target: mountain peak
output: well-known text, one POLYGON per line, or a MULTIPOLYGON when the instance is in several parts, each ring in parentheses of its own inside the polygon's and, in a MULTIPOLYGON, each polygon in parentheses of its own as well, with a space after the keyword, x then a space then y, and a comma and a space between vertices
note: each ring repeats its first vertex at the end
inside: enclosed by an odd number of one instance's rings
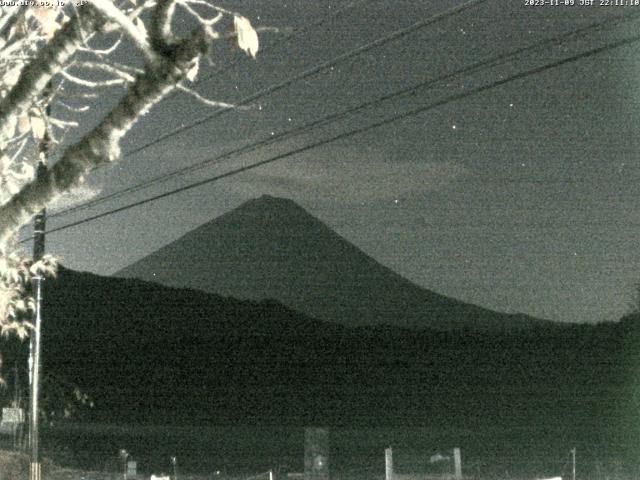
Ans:
POLYGON ((296 203, 292 200, 284 197, 279 197, 267 194, 264 194, 259 197, 258 198, 249 200, 248 202, 266 202, 285 203, 294 204, 296 203))
POLYGON ((491 311, 437 294, 414 284, 379 263, 343 238, 292 200, 267 195, 243 203, 235 209, 195 229, 177 240, 119 272, 117 276, 132 277, 176 287, 194 288, 222 295, 251 300, 275 299, 289 307, 316 318, 352 326, 385 324, 402 328, 451 330, 457 328, 480 330, 526 328, 539 321, 491 311))

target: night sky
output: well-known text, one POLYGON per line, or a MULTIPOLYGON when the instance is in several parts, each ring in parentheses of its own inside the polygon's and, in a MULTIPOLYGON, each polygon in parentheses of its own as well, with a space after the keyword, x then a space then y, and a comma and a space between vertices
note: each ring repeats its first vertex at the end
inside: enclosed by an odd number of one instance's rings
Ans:
MULTIPOLYGON (((640 169, 635 157, 639 149, 640 41, 533 74, 373 129, 223 180, 50 235, 47 246, 68 267, 108 275, 248 200, 266 194, 291 198, 369 255, 417 284, 438 292, 499 311, 525 313, 558 321, 587 322, 616 320, 627 311, 634 283, 640 280, 637 249, 640 169)), ((96 172, 85 191, 104 196, 149 178, 186 166, 469 65, 616 16, 640 16, 640 6, 567 6, 526 6, 524 0, 487 0, 469 9, 339 63, 275 93, 251 102, 248 107, 221 115, 126 158, 121 165, 96 172)), ((247 16, 255 26, 279 27, 281 33, 261 33, 261 51, 255 61, 219 41, 211 54, 216 66, 203 68, 195 89, 209 98, 234 102, 376 39, 466 2, 383 0, 356 1, 254 0, 221 3, 247 16)), ((52 228, 306 145, 509 77, 638 34, 640 19, 627 18, 486 69, 460 76, 392 101, 384 102, 325 126, 77 213, 51 218, 48 226, 52 228)), ((213 112, 184 94, 175 94, 143 118, 123 143, 125 152, 213 112)), ((105 105, 98 105, 82 124, 89 128, 105 105)))

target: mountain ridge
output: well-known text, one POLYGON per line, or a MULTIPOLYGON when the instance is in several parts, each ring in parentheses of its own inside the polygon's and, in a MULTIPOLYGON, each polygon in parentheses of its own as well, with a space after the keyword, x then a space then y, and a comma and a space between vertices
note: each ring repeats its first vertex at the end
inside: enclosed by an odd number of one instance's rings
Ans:
POLYGON ((501 313, 442 295, 413 283, 377 261, 339 235, 292 200, 264 195, 251 200, 187 233, 178 239, 114 274, 115 277, 138 278, 175 287, 192 288, 242 299, 259 299, 272 298, 294 309, 316 318, 346 325, 368 325, 385 324, 418 330, 428 328, 445 330, 467 328, 484 330, 529 328, 534 324, 551 322, 526 315, 501 313))
POLYGON ((632 355, 640 332, 635 323, 594 326, 566 325, 560 328, 541 326, 525 331, 488 332, 427 330, 419 332, 383 325, 349 327, 311 318, 274 301, 244 301, 191 289, 178 289, 140 280, 105 277, 61 268, 57 279, 45 281, 43 337, 43 362, 45 371, 91 393, 98 406, 92 420, 119 419, 124 422, 261 422, 346 424, 352 422, 400 424, 406 422, 455 423, 449 412, 456 410, 463 425, 474 421, 510 423, 524 421, 534 414, 573 417, 611 411, 620 394, 609 396, 610 388, 619 393, 633 376, 639 360, 632 355), (549 405, 549 394, 561 403, 549 405), (478 404, 484 413, 476 419, 478 404))

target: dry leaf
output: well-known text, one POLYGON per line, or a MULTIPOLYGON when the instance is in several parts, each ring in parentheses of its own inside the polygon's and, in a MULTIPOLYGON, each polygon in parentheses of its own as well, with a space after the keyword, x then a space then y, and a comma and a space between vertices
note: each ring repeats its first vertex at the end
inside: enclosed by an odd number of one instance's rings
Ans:
POLYGON ((194 64, 191 69, 187 72, 186 77, 190 82, 194 82, 198 74, 199 68, 199 58, 196 58, 194 64))
POLYGON ((33 17, 37 20, 40 25, 40 30, 49 38, 51 38, 55 32, 61 27, 56 20, 58 14, 58 10, 54 8, 41 7, 37 7, 32 10, 33 17))
POLYGON ((244 51, 253 58, 255 58, 259 48, 259 42, 257 33, 247 18, 240 16, 234 16, 234 27, 237 37, 238 47, 244 51))
POLYGON ((31 116, 31 127, 33 135, 35 139, 40 140, 45 137, 46 130, 46 126, 44 120, 39 116, 31 116))
POLYGON ((31 129, 30 121, 30 118, 28 114, 22 114, 18 119, 18 131, 21 135, 27 132, 31 129))
POLYGON ((10 70, 4 75, 3 79, 3 83, 10 87, 16 84, 19 78, 20 74, 22 70, 22 66, 17 66, 10 70))
POLYGON ((1 136, 6 139, 10 139, 14 136, 17 120, 15 115, 10 115, 7 120, 4 124, 1 132, 1 136))

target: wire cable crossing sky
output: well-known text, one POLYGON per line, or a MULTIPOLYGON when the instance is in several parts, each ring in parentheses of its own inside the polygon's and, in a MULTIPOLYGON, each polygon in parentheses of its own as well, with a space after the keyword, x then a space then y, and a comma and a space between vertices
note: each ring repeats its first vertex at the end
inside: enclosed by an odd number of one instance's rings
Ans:
MULTIPOLYGON (((440 76, 436 78, 430 79, 402 90, 390 93, 346 110, 329 115, 305 125, 274 135, 269 135, 262 140, 242 147, 214 158, 205 160, 189 166, 150 179, 105 196, 99 197, 61 211, 50 214, 50 219, 88 208, 139 190, 177 176, 192 172, 221 160, 254 150, 266 145, 289 138, 293 135, 300 135, 318 126, 341 119, 348 115, 376 105, 393 98, 410 94, 463 74, 468 74, 491 68, 507 61, 513 57, 534 50, 547 47, 551 45, 558 46, 564 41, 578 35, 584 35, 595 29, 637 19, 640 15, 640 12, 633 15, 625 16, 614 15, 604 20, 526 47, 522 47, 440 76)), ((195 125, 184 126, 182 131, 187 130, 195 125)))
POLYGON ((239 58, 223 47, 212 50, 213 66, 204 66, 196 86, 200 95, 246 107, 258 102, 260 108, 210 109, 187 97, 172 96, 140 120, 122 147, 131 160, 95 173, 79 195, 52 207, 52 235, 49 244, 66 266, 110 274, 250 199, 266 194, 292 199, 366 253, 414 283, 440 293, 492 309, 566 321, 616 320, 626 311, 630 287, 636 282, 634 242, 638 224, 637 157, 638 65, 637 21, 640 9, 587 7, 526 8, 522 4, 491 1, 440 3, 379 0, 336 5, 295 0, 288 5, 257 1, 244 12, 254 25, 273 27, 283 33, 262 32, 259 39, 267 54, 254 60, 239 58), (92 229, 70 228, 91 222, 92 229))
MULTIPOLYGON (((595 49, 546 65, 520 73, 468 91, 455 95, 434 103, 414 109, 399 115, 353 130, 341 133, 335 136, 255 163, 238 169, 197 182, 136 202, 75 222, 51 229, 46 231, 47 235, 53 233, 77 226, 154 201, 233 176, 318 147, 330 143, 362 133, 430 110, 438 107, 485 91, 528 76, 537 74, 553 68, 613 49, 622 47, 640 41, 639 35, 606 46, 595 49)), ((20 242, 24 242, 31 239, 25 239, 20 242)), ((408 92, 402 91, 403 96, 408 92)), ((383 101, 379 99, 376 103, 383 101)), ((413 89, 421 88, 420 86, 413 89)))

